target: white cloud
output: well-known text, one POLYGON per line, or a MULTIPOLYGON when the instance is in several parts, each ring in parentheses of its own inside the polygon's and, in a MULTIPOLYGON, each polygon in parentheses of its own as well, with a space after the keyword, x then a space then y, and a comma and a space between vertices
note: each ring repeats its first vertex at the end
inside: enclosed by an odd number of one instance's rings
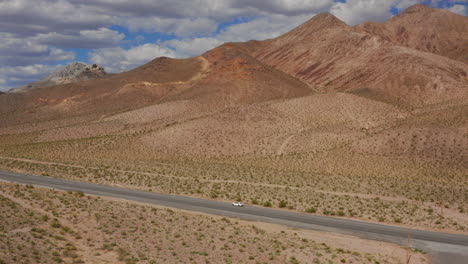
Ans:
POLYGON ((399 10, 403 10, 409 7, 419 3, 422 1, 420 0, 401 0, 400 2, 396 4, 396 8, 399 10))
POLYGON ((218 38, 190 38, 192 39, 173 40, 162 42, 161 44, 174 50, 175 57, 180 58, 185 58, 198 55, 203 53, 208 50, 212 49, 224 43, 223 41, 218 38))
MULTIPOLYGON (((290 29, 295 25, 295 18, 301 15, 308 16, 318 9, 325 10, 334 0, 303 1, 278 0, 269 1, 217 0, 199 0, 195 1, 177 0, 136 0, 132 1, 116 0, 0 0, 0 63, 6 67, 47 64, 55 61, 60 62, 72 60, 75 56, 73 52, 64 50, 70 48, 83 48, 94 49, 89 54, 89 60, 101 64, 110 70, 116 72, 133 68, 159 56, 182 57, 197 55, 226 41, 242 41, 248 39, 261 39, 275 36, 286 28, 290 29), (178 40, 155 44, 147 44, 126 50, 119 48, 120 44, 133 45, 141 43, 145 38, 139 37, 134 40, 124 40, 125 36, 108 27, 112 25, 120 25, 141 36, 144 32, 174 34, 178 40), (218 35, 215 34, 220 23, 251 17, 258 17, 255 21, 229 27, 218 35)), ((6 84, 14 79, 8 78, 6 84)))
POLYGON ((393 0, 387 0, 383 1, 375 0, 349 0, 345 3, 336 3, 331 7, 330 12, 331 13, 348 24, 353 25, 359 24, 366 21, 385 21, 393 15, 390 11, 391 7, 394 6, 397 1, 393 0))
MULTIPOLYGON (((383 21, 392 16, 391 9, 403 10, 416 3, 427 2, 422 0, 348 0, 344 3, 328 0, 200 0, 193 1, 179 0, 0 0, 0 65, 7 67, 48 64, 52 62, 61 63, 74 58, 74 53, 67 50, 69 48, 83 48, 91 50, 89 60, 101 64, 110 70, 116 72, 138 66, 158 56, 188 57, 200 54, 225 42, 255 39, 260 40, 275 37, 288 31, 320 12, 330 12, 347 23, 352 25, 368 21, 383 21), (174 35, 177 39, 150 44, 140 45, 152 38, 144 33, 157 33, 174 35), (112 25, 120 26, 128 29, 135 37, 131 39, 116 31, 112 25), (222 31, 218 31, 218 25, 229 22, 246 20, 246 22, 225 27, 222 31), (119 46, 141 45, 126 51, 119 46)), ((442 6, 456 13, 466 15, 466 0, 431 0, 431 6, 442 6)), ((3 78, 2 86, 9 85, 12 79, 3 78)))
POLYGON ((8 75, 12 77, 13 78, 18 78, 22 77, 26 75, 32 75, 41 76, 52 72, 53 71, 57 70, 59 68, 63 66, 61 65, 49 65, 35 64, 33 65, 24 66, 10 67, 4 67, 0 68, 0 75, 8 75))
POLYGON ((52 32, 45 34, 39 34, 35 37, 31 38, 39 43, 62 47, 71 48, 83 48, 88 49, 108 47, 113 47, 118 46, 120 42, 125 36, 125 35, 115 31, 105 28, 101 28, 96 30, 83 30, 79 31, 77 35, 70 35, 61 34, 56 32, 52 32))
POLYGON ((230 26, 214 37, 203 37, 179 39, 161 42, 161 45, 175 50, 176 57, 183 58, 199 55, 226 42, 238 42, 252 40, 262 40, 276 37, 285 33, 311 18, 312 15, 287 16, 281 15, 272 15, 258 18, 254 20, 230 26))
POLYGON ((326 11, 329 6, 333 4, 334 0, 258 0, 254 1, 246 0, 199 0, 195 1, 177 0, 135 0, 131 1, 123 0, 76 0, 75 2, 92 6, 98 6, 104 9, 117 13, 121 16, 134 17, 155 17, 191 19, 203 17, 215 20, 218 22, 229 21, 238 17, 253 16, 270 14, 297 15, 320 11, 326 11))
POLYGON ((313 15, 286 16, 284 15, 271 15, 257 18, 257 19, 243 23, 233 25, 227 28, 214 37, 197 37, 177 39, 139 46, 126 50, 120 48, 98 49, 90 53, 90 61, 101 65, 111 72, 118 72, 139 66, 157 57, 162 56, 180 58, 184 58, 199 55, 226 42, 230 42, 245 41, 253 39, 260 40, 276 37, 290 30, 309 19, 313 15))
POLYGON ((33 65, 24 66, 8 67, 0 67, 0 91, 6 91, 13 87, 17 87, 27 83, 33 82, 43 78, 52 72, 64 66, 62 65, 51 65, 35 64, 33 65))
POLYGON ((6 85, 7 82, 6 79, 2 79, 6 77, 2 77, 0 74, 0 92, 5 91, 6 91, 10 88, 7 86, 6 85))
POLYGON ((30 55, 41 54, 48 51, 48 46, 39 44, 35 42, 26 39, 14 38, 13 34, 7 33, 0 33, 0 38, 3 41, 0 41, 0 56, 8 54, 12 52, 19 55, 30 55))
POLYGON ((276 15, 264 16, 249 22, 234 25, 224 30, 220 36, 224 41, 243 41, 255 39, 256 40, 261 40, 276 37, 289 31, 303 23, 314 16, 314 13, 309 13, 311 14, 294 16, 276 15))
POLYGON ((460 15, 466 15, 468 14, 467 10, 468 11, 466 6, 462 5, 454 5, 451 7, 447 9, 450 10, 450 11, 460 15))
POLYGON ((332 5, 334 1, 326 0, 317 0, 313 1, 307 0, 259 0, 255 1, 245 0, 240 0, 238 1, 232 1, 233 6, 240 8, 244 8, 248 7, 257 9, 257 11, 273 14, 291 15, 294 16, 312 12, 316 12, 325 11, 332 5))
POLYGON ((167 34, 174 34, 181 37, 184 37, 200 35, 207 35, 211 34, 215 32, 217 28, 217 22, 211 19, 207 18, 180 19, 159 17, 133 17, 127 19, 122 23, 127 26, 130 30, 134 32, 142 30, 148 32, 163 32, 167 34))
POLYGON ((330 0, 258 0, 254 1, 246 0, 199 0, 195 1, 177 0, 88 0, 2 0, 0 4, 0 23, 4 30, 8 30, 29 36, 40 33, 75 31, 107 27, 114 24, 127 26, 134 31, 164 32, 184 37, 191 35, 207 35, 213 33, 219 23, 228 22, 237 18, 276 15, 294 16, 327 11, 334 1, 330 0))
MULTIPOLYGON (((338 2, 331 7, 329 12, 333 14, 345 22, 350 25, 356 25, 368 21, 372 21, 383 22, 392 16, 391 9, 394 8, 401 11, 411 6, 425 2, 422 0, 348 0, 344 3, 338 2)), ((433 7, 442 6, 458 14, 462 14, 466 13, 466 6, 462 4, 456 4, 450 8, 450 4, 456 3, 461 1, 447 0, 442 1, 440 0, 432 0, 429 4, 433 7)))
POLYGON ((22 34, 30 36, 39 33, 45 33, 55 31, 93 29, 109 25, 115 23, 114 16, 108 13, 102 12, 89 6, 76 4, 77 1, 55 0, 4 0, 0 2, 0 23, 7 26, 0 31, 6 30, 13 25, 18 29, 18 34, 22 34))
POLYGON ((98 64, 102 66, 109 72, 119 72, 128 70, 141 65, 148 62, 154 58, 163 56, 170 57, 175 57, 176 55, 173 51, 169 49, 156 44, 146 44, 126 50, 119 48, 109 48, 99 49, 92 51, 89 55, 91 62, 98 64))
POLYGON ((21 66, 55 61, 70 60, 74 58, 74 53, 65 51, 64 50, 48 46, 29 39, 15 38, 11 33, 0 33, 0 50, 0 64, 7 66, 21 66))

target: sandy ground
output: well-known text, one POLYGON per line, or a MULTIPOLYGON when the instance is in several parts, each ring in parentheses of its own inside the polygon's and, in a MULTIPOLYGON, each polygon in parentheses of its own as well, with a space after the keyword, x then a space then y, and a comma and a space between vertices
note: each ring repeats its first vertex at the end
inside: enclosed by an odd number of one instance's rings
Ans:
POLYGON ((0 243, 0 261, 17 260, 38 259, 55 261, 59 259, 65 263, 130 263, 160 263, 201 262, 221 258, 234 263, 250 263, 264 260, 269 263, 317 263, 328 260, 332 263, 403 263, 408 252, 412 257, 411 263, 429 263, 426 256, 391 244, 364 240, 352 237, 312 231, 291 229, 280 225, 253 222, 179 210, 110 198, 82 195, 78 193, 64 192, 34 187, 23 186, 0 182, 0 210, 5 213, 12 208, 18 208, 8 214, 11 221, 21 216, 24 220, 16 222, 16 227, 0 226, 0 235, 7 231, 8 243, 0 243), (36 242, 31 246, 26 245, 11 248, 24 239, 36 242), (51 253, 47 248, 51 241, 56 249, 51 253))

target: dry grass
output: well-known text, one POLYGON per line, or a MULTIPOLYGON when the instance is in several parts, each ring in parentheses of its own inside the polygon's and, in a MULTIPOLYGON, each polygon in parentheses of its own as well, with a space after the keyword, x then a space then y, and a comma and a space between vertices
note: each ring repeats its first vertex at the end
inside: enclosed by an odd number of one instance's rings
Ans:
POLYGON ((404 110, 391 105, 348 94, 337 93, 316 95, 249 105, 210 109, 186 101, 158 104, 73 125, 62 120, 44 125, 5 128, 0 136, 0 156, 14 159, 0 159, 0 168, 5 169, 154 191, 226 200, 238 199, 251 204, 269 204, 287 209, 303 212, 309 209, 315 213, 424 228, 463 232, 468 228, 468 197, 466 193, 468 186, 467 152, 466 107, 462 100, 410 110, 404 110))
MULTIPOLYGON (((4 94, 0 98, 0 169, 31 173, 153 191, 225 200, 240 200, 250 204, 275 207, 303 212, 344 217, 423 228, 466 233, 468 226, 468 114, 466 90, 466 64, 444 57, 380 41, 371 31, 347 26, 330 15, 320 15, 287 34, 273 40, 223 45, 196 58, 181 60, 160 58, 131 71, 97 80, 41 89, 20 95, 4 94)), ((216 258, 231 261, 230 253, 204 256, 197 248, 197 254, 172 255, 172 259, 198 260, 216 258)), ((467 23, 464 18, 442 11, 429 9, 436 15, 459 22, 446 24, 447 30, 430 26, 444 32, 459 32, 450 25, 467 23)), ((130 248, 123 239, 115 243, 124 250, 119 253, 130 262, 134 257, 140 259, 138 248, 130 248)), ((241 261, 268 261, 270 251, 257 247, 255 258, 241 261)), ((146 258, 168 259, 174 250, 168 249, 146 258)), ((229 251, 234 247, 214 242, 208 246, 229 251)), ((453 50, 456 45, 444 39, 444 49, 453 50)), ((425 20, 420 17, 424 10, 411 15, 416 22, 425 20)), ((282 250, 280 263, 292 260, 282 250)), ((164 230, 160 239, 175 240, 164 230)), ((119 216, 96 207, 107 215, 119 216)), ((303 245, 294 244, 295 251, 303 245)), ((390 20, 399 22, 401 17, 390 20)))
MULTIPOLYGON (((113 201, 71 192, 67 193, 28 186, 0 183, 0 224, 0 263, 7 263, 399 263, 402 249, 386 245, 375 245, 375 254, 366 253, 368 249, 362 252, 336 247, 304 238, 299 231, 291 232, 284 228, 265 229, 259 228, 256 224, 232 219, 193 214, 118 201, 113 201)), ((414 253, 414 263, 422 263, 426 260, 423 255, 414 253)))
POLYGON ((314 208, 317 214, 322 214, 430 228, 465 231, 467 224, 465 185, 460 185, 464 180, 463 171, 448 171, 446 166, 427 168, 435 174, 424 181, 416 175, 412 177, 400 177, 402 172, 418 171, 408 163, 404 168, 402 161, 393 161, 403 170, 376 176, 389 170, 383 166, 366 175, 359 169, 363 162, 378 162, 382 165, 382 159, 374 161, 368 157, 357 156, 337 169, 342 169, 341 174, 326 172, 327 167, 323 167, 323 174, 308 172, 306 166, 301 169, 300 164, 316 165, 314 169, 320 168, 318 163, 333 164, 332 156, 307 156, 288 155, 269 159, 253 159, 249 158, 202 161, 184 159, 170 160, 154 157, 146 161, 138 160, 126 163, 113 161, 101 165, 92 160, 81 160, 80 165, 49 163, 40 163, 22 160, 0 159, 0 168, 93 182, 167 193, 171 193, 226 200, 241 200, 250 204, 262 204, 269 201, 273 207, 278 207, 283 200, 286 208, 303 212, 310 208, 314 208), (441 201, 444 201, 444 217, 438 215, 441 201), (438 176, 440 172, 455 176, 445 177, 442 182, 438 176))

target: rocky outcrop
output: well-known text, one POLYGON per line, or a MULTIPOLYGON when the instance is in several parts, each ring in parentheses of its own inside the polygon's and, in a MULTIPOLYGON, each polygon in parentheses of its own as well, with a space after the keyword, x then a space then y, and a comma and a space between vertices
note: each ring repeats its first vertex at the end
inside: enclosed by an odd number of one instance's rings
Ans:
POLYGON ((43 79, 36 82, 31 83, 21 87, 15 88, 8 92, 12 93, 22 92, 43 87, 48 87, 63 84, 65 84, 88 80, 96 79, 107 75, 103 67, 96 64, 86 64, 79 62, 74 62, 62 68, 57 71, 52 73, 43 79))

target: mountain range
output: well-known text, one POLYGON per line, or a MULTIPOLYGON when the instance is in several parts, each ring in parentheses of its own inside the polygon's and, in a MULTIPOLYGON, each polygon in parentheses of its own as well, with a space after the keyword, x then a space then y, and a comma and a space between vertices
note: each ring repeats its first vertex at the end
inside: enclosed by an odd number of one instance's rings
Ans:
MULTIPOLYGON (((102 67, 90 79, 88 74, 78 82, 68 83, 53 76, 32 85, 36 89, 25 89, 0 95, 0 136, 25 135, 18 143, 24 144, 110 137, 116 138, 119 143, 106 146, 116 151, 120 149, 135 153, 154 153, 208 158, 215 157, 270 157, 295 154, 334 153, 330 159, 338 164, 342 158, 336 152, 359 156, 373 155, 389 161, 400 158, 467 168, 468 158, 468 18, 445 10, 416 5, 382 23, 370 22, 355 26, 349 26, 330 14, 320 14, 284 35, 268 40, 224 44, 199 56, 186 59, 157 58, 142 66, 124 73, 106 76, 102 67)), ((363 168, 371 172, 373 164, 365 164, 363 168)))

